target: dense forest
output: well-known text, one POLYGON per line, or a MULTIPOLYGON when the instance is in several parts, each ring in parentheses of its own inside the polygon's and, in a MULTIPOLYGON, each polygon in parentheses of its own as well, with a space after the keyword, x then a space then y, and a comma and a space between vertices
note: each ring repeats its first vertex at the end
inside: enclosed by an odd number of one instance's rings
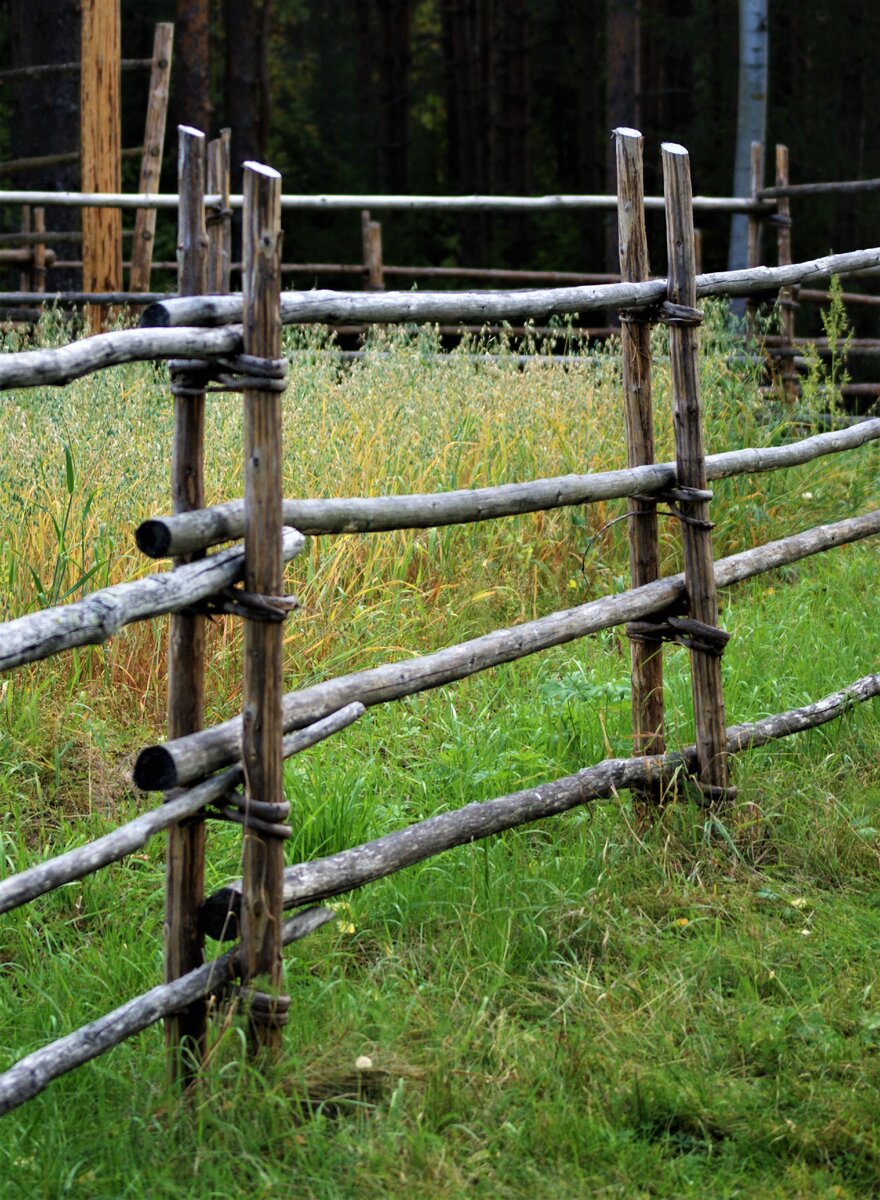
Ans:
MULTIPOLYGON (((609 191, 609 129, 624 122, 645 133, 648 188, 658 191, 659 141, 680 140, 691 151, 695 188, 706 195, 732 192, 737 97, 738 5, 732 0, 293 0, 122 0, 122 57, 149 57, 155 21, 176 21, 171 117, 216 132, 226 124, 233 129, 233 160, 262 157, 282 171, 288 192, 532 193, 609 191)), ((880 10, 856 0, 769 1, 768 141, 789 144, 794 182, 880 176, 880 80, 874 60, 880 29, 880 10)), ((382 219, 387 262, 604 270, 608 257, 608 218, 593 214, 527 218, 389 215, 382 219)), ((0 91, 0 160, 72 150, 78 139, 77 79, 6 81, 0 91)), ((5 0, 0 18, 0 46, 10 67, 78 58, 78 0, 5 0)), ((880 203, 871 195, 799 201, 794 210, 795 258, 874 244, 880 227, 880 203)), ((360 221, 350 214, 286 219, 287 260, 359 261, 360 221)), ((122 144, 135 146, 143 135, 147 73, 125 75, 122 144)), ((78 186, 76 164, 43 173, 0 175, 2 186, 78 186)), ((728 221, 704 220, 704 263, 710 269, 726 265, 728 221)), ((168 137, 162 187, 174 189, 174 134, 168 137)), ((136 187, 137 160, 125 161, 124 187, 136 187)))

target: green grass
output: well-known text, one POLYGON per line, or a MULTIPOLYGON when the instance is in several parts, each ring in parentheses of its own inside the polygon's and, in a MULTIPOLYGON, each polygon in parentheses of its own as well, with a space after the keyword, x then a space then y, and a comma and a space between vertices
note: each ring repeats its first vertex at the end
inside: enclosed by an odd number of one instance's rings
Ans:
MULTIPOLYGON (((287 953, 287 986, 293 1001, 282 1061, 265 1076, 248 1066, 235 1014, 219 1020, 204 1081, 190 1104, 166 1090, 161 1028, 156 1027, 62 1080, 0 1122, 0 1196, 19 1197, 679 1197, 861 1197, 880 1194, 880 995, 875 977, 880 911, 880 742, 875 701, 833 724, 736 759, 737 809, 715 821, 684 803, 643 826, 625 796, 451 852, 340 900, 337 920, 287 953)), ((286 494, 360 494, 472 486, 623 463, 618 369, 612 353, 591 369, 435 366, 423 355, 431 342, 387 332, 374 345, 394 352, 343 372, 317 353, 297 356, 287 400, 286 494)), ((289 862, 328 853, 448 808, 548 780, 629 748, 628 646, 617 630, 380 709, 285 768, 294 813, 289 862)), ((617 503, 453 529, 314 541, 289 574, 305 608, 286 628, 289 686, 429 649, 627 586, 626 546, 617 503)), ((142 517, 167 509, 170 412, 158 369, 136 365, 61 389, 7 396, 0 445, 0 510, 16 531, 0 548, 0 604, 10 616, 144 571, 129 534, 142 517)), ((135 750, 162 734, 164 627, 156 621, 115 640, 10 674, 0 685, 0 871, 10 872, 109 830, 144 806, 125 780, 135 750)), ((4 917, 0 926, 0 1067, 152 986, 162 975, 163 844, 158 838, 140 854, 4 917)), ((845 547, 725 592, 722 619, 733 635, 723 662, 729 723, 804 704, 878 668, 877 547, 845 547)), ((878 504, 877 450, 870 447, 787 472, 718 483, 713 511, 718 556, 878 504)), ((776 442, 786 426, 755 402, 754 381, 730 360, 721 314, 711 314, 702 377, 710 451, 776 442)), ((210 403, 210 498, 239 493, 240 427, 235 399, 210 403)), ((231 716, 240 696, 240 631, 225 619, 210 632, 210 718, 231 716)), ((666 652, 670 744, 693 737, 686 652, 666 652)), ((239 874, 240 834, 210 827, 208 888, 239 874)), ((661 363, 655 380, 660 456, 671 457, 668 381, 661 363)), ((664 569, 678 566, 677 528, 663 523, 664 569)))

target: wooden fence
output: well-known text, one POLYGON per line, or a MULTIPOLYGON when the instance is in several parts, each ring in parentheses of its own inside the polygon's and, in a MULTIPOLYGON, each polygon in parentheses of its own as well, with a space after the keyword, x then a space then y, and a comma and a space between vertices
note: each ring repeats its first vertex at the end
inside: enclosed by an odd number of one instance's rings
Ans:
POLYGON ((730 756, 825 722, 880 693, 880 674, 871 674, 812 704, 748 724, 726 726, 719 662, 728 636, 717 624, 716 590, 827 549, 880 534, 880 510, 821 526, 712 562, 711 480, 777 470, 880 440, 880 418, 776 447, 704 455, 697 360, 700 295, 741 295, 880 265, 880 249, 769 269, 696 277, 688 155, 677 145, 662 146, 670 271, 667 280, 646 280, 641 138, 635 130, 616 130, 622 284, 524 293, 282 293, 279 288, 280 177, 268 168, 248 163, 244 180, 244 295, 200 295, 208 285, 204 137, 195 130, 180 129, 180 277, 190 295, 148 308, 142 328, 95 336, 62 348, 0 355, 0 389, 64 383, 118 362, 169 359, 175 410, 172 514, 145 520, 136 537, 145 554, 173 559, 172 569, 0 624, 0 670, 9 670, 80 645, 103 642, 129 623, 170 613, 168 740, 140 752, 133 777, 144 792, 165 791, 164 802, 105 836, 0 881, 0 912, 8 911, 130 854, 167 829, 166 982, 10 1066, 0 1077, 0 1114, 36 1095, 52 1080, 164 1017, 171 1074, 187 1081, 206 1045, 208 997, 219 998, 239 985, 253 1047, 277 1049, 288 1009, 281 974, 281 947, 314 931, 334 915, 316 903, 456 846, 629 789, 645 803, 659 803, 688 786, 704 806, 731 804, 730 756), (281 323, 336 320, 389 322, 547 315, 614 305, 622 316, 627 468, 443 494, 370 498, 283 500, 280 482, 280 397, 287 367, 280 353, 281 323), (284 868, 283 851, 289 809, 281 790, 281 762, 353 723, 371 706, 447 684, 492 667, 624 623, 632 643, 634 752, 530 789, 450 811, 329 857, 284 868), (281 622, 296 603, 283 594, 282 565, 300 552, 307 536, 454 524, 613 498, 628 497, 632 588, 419 657, 364 670, 282 695, 281 622), (215 390, 244 391, 246 480, 244 498, 205 509, 202 483, 205 394, 215 390), (203 629, 206 613, 233 613, 245 619, 245 679, 242 716, 203 729, 203 629), (683 642, 690 650, 697 740, 694 747, 667 750, 663 727, 662 641, 683 642), (654 464, 649 331, 658 320, 669 325, 676 435, 676 462, 654 464), (207 899, 203 893, 205 822, 210 815, 244 826, 243 877, 207 899), (657 504, 662 502, 681 521, 684 573, 658 577, 657 504), (206 963, 204 936, 240 943, 206 963), (244 538, 242 544, 206 555, 217 543, 244 538))

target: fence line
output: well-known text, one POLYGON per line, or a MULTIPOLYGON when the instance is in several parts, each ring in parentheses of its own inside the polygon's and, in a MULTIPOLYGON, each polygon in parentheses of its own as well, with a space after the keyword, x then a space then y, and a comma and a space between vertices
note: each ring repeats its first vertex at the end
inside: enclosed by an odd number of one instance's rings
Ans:
MULTIPOLYGON (((284 877, 284 909, 311 904, 358 888, 459 845, 466 844, 518 826, 560 814, 624 790, 641 790, 658 783, 668 800, 697 768, 696 746, 668 753, 608 760, 537 787, 444 812, 348 850, 287 868, 284 877)), ((731 726, 726 730, 726 752, 734 754, 828 723, 857 705, 880 695, 880 674, 871 674, 814 703, 754 722, 731 726)), ((233 940, 241 901, 241 881, 236 881, 212 894, 203 905, 202 920, 207 935, 218 940, 233 940)))
MULTIPOLYGON (((210 806, 223 814, 244 778, 243 767, 239 764, 168 800, 157 809, 145 813, 98 839, 27 869, 0 882, 0 913, 9 911, 65 884, 82 878, 140 849, 156 834, 210 806)), ((286 736, 282 743, 282 757, 287 759, 315 745, 352 724, 366 711, 363 705, 355 702, 304 728, 286 736)))
MULTIPOLYGON (((661 491, 676 483, 676 464, 667 462, 582 475, 571 474, 533 481, 437 493, 329 499, 286 499, 283 503, 283 521, 306 535, 328 535, 426 528, 476 522, 661 491)), ((708 481, 773 471, 805 463, 827 454, 854 449, 880 438, 880 418, 869 418, 845 429, 825 432, 783 446, 735 450, 705 457, 708 481)), ((212 506, 193 513, 147 519, 134 532, 139 550, 153 558, 174 557, 242 537, 244 530, 244 501, 239 499, 212 506)))
MULTIPOLYGON (((706 481, 752 469, 771 470, 878 439, 880 420, 769 450, 745 450, 706 458, 702 451, 696 359, 696 295, 739 295, 880 264, 879 249, 776 268, 695 277, 687 232, 692 215, 687 154, 680 146, 665 146, 668 236, 686 256, 672 262, 671 280, 476 297, 473 293, 409 296, 279 292, 277 173, 248 163, 245 230, 246 298, 194 297, 157 306, 147 318, 168 326, 108 334, 55 350, 0 356, 0 388, 66 381, 118 362, 170 358, 176 402, 202 397, 214 379, 245 392, 259 454, 247 452, 245 545, 152 577, 109 588, 77 602, 0 625, 0 670, 111 635, 123 624, 210 597, 214 609, 247 617, 246 639, 258 668, 248 679, 244 717, 175 737, 140 753, 134 781, 145 790, 197 785, 94 843, 34 867, 0 884, 0 907, 13 907, 122 856, 163 827, 178 831, 182 813, 204 820, 210 802, 222 818, 246 825, 243 882, 206 901, 202 915, 217 931, 238 905, 242 917, 243 946, 212 963, 185 968, 184 942, 199 928, 198 892, 180 888, 174 853, 169 855, 166 914, 172 912, 166 970, 174 979, 25 1059, 0 1076, 0 1113, 36 1094, 52 1079, 165 1016, 173 1069, 180 1072, 179 1048, 192 1049, 194 1070, 203 1042, 205 999, 239 971, 247 984, 251 1045, 275 1047, 286 1016, 280 985, 280 942, 304 935, 330 918, 326 910, 311 910, 282 926, 282 909, 304 902, 304 889, 345 890, 463 842, 572 807, 621 786, 656 795, 680 776, 699 775, 704 802, 728 800, 727 754, 830 720, 880 692, 880 677, 872 675, 806 708, 725 730, 719 678, 695 687, 698 746, 686 751, 613 760, 538 788, 439 816, 316 863, 280 870, 287 804, 272 782, 282 757, 346 727, 372 705, 398 699, 627 621, 630 639, 675 640, 689 646, 694 678, 728 638, 714 623, 713 591, 810 555, 880 533, 880 510, 810 529, 711 563, 706 481), (479 490, 497 517, 506 505, 535 502, 541 490, 553 508, 600 484, 632 497, 634 481, 651 480, 646 496, 672 503, 688 537, 695 531, 704 538, 698 563, 689 549, 687 571, 425 655, 340 677, 281 696, 276 623, 267 637, 256 623, 283 615, 280 578, 273 564, 286 518, 277 477, 260 485, 260 469, 280 458, 280 435, 263 417, 277 411, 283 363, 278 357, 280 320, 436 320, 440 310, 452 321, 521 311, 532 317, 591 306, 632 309, 642 321, 671 323, 675 412, 691 412, 690 448, 677 439, 677 465, 645 463, 625 471, 479 490), (256 743, 253 731, 277 724, 271 745, 256 743), (246 591, 227 590, 244 566, 246 591), (227 321, 244 321, 250 340, 241 356, 242 328, 227 321), (219 329, 185 327, 194 320, 225 325, 219 329), (256 288, 257 261, 271 289, 256 288), (254 792, 253 781, 265 767, 271 776, 254 792), (258 977, 269 978, 270 992, 253 990, 258 977), (243 776, 247 795, 236 793, 243 776)), ((427 519, 432 497, 310 502, 346 520, 375 521, 383 503, 396 505, 395 521, 411 519, 413 506, 427 519)), ((436 498, 456 520, 476 519, 474 493, 436 498)), ((205 515, 198 500, 196 514, 182 519, 203 532, 222 510, 231 522, 240 519, 232 505, 205 515)), ((301 550, 304 535, 293 529, 284 536, 287 558, 301 550)), ((179 423, 175 456, 192 440, 179 423)), ((171 542, 176 559, 207 544, 187 547, 171 542)), ((191 865, 198 876, 201 849, 191 865)))
MULTIPOLYGON (((191 973, 172 982, 161 984, 89 1024, 25 1057, 0 1076, 0 1116, 39 1094, 51 1081, 95 1058, 158 1021, 184 1009, 196 1001, 213 996, 221 999, 241 973, 240 948, 236 946, 211 962, 205 963, 191 973)), ((332 909, 314 908, 305 911, 283 923, 280 933, 282 945, 289 945, 314 932, 336 916, 332 909)))
MULTIPOLYGON (((660 777, 673 787, 677 778, 696 769, 696 747, 660 756, 610 760, 537 788, 444 813, 356 848, 286 869, 284 877, 284 908, 294 907, 350 891, 450 849, 535 820, 546 818, 660 777)), ((0 1116, 36 1096, 53 1080, 91 1060, 154 1023, 211 994, 220 1000, 239 974, 239 946, 173 982, 160 985, 85 1026, 28 1055, 0 1075, 0 1116)), ((832 721, 858 704, 880 694, 880 675, 855 680, 850 686, 806 707, 727 729, 727 750, 732 754, 832 721)), ((227 941, 238 922, 242 896, 240 881, 214 894, 203 906, 202 919, 209 936, 227 941)), ((289 946, 336 917, 330 908, 307 908, 282 924, 281 943, 289 946)))
MULTIPOLYGON (((367 707, 438 687, 487 669, 631 621, 639 621, 668 609, 684 595, 684 576, 679 574, 612 596, 607 596, 417 657, 337 677, 301 690, 286 693, 283 699, 284 732, 300 728, 357 699, 367 707)), ((190 784, 241 758, 241 716, 187 737, 145 748, 138 757, 132 776, 142 790, 162 790, 190 784)), ((718 560, 715 565, 716 587, 728 586, 820 552, 880 533, 880 509, 857 517, 821 526, 718 560)))
MULTIPOLYGON (((0 624, 0 672, 57 654, 62 650, 104 642, 126 625, 160 615, 181 611, 228 589, 243 577, 245 566, 245 550, 239 546, 161 574, 155 574, 99 590, 75 602, 42 610, 0 624)), ((305 543, 303 536, 295 530, 286 530, 281 549, 286 562, 301 553, 305 543)))

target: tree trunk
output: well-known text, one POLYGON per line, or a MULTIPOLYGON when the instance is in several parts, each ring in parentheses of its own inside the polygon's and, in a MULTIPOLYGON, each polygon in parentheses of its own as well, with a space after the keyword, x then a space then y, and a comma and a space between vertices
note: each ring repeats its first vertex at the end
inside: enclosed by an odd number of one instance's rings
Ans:
POLYGON ((192 127, 208 135, 211 120, 209 58, 209 0, 176 0, 176 38, 174 83, 176 123, 192 127))
POLYGON ((381 178, 383 188, 391 192, 407 193, 410 189, 410 128, 413 0, 389 0, 377 6, 380 40, 379 75, 380 83, 381 143, 381 178))
MULTIPOLYGON (((768 62, 768 0, 740 0, 740 35, 736 147, 733 196, 746 197, 751 194, 751 148, 752 142, 765 142, 768 62)), ((748 255, 748 219, 744 216, 733 216, 731 222, 731 232, 728 263, 729 269, 746 268, 748 255)))
MULTIPOLYGON (((641 128, 640 113, 640 23, 639 0, 608 0, 607 12, 605 140, 607 144, 606 157, 606 193, 615 195, 617 188, 617 173, 615 145, 610 132, 619 127, 641 128)), ((612 273, 619 271, 618 239, 616 214, 610 211, 605 219, 606 234, 605 269, 612 273)))

